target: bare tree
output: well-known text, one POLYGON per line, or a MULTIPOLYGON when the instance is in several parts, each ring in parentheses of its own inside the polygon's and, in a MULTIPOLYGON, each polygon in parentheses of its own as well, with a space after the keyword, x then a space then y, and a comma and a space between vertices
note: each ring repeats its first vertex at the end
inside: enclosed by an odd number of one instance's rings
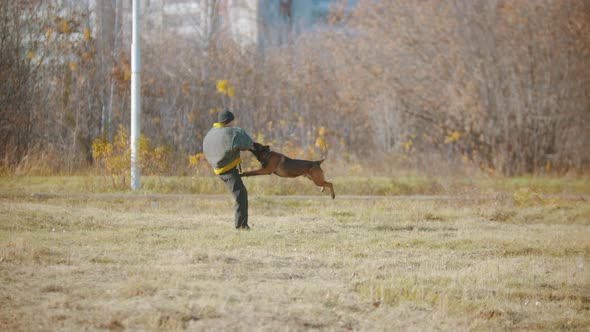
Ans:
MULTIPOLYGON (((548 2, 470 1, 457 0, 452 2, 406 2, 386 3, 366 1, 354 15, 351 25, 358 34, 342 57, 347 57, 351 73, 359 91, 366 86, 371 93, 359 96, 371 112, 387 109, 393 99, 401 106, 391 112, 402 113, 401 121, 420 120, 404 127, 423 141, 417 145, 427 152, 429 145, 442 152, 452 147, 451 158, 467 157, 484 168, 493 169, 507 175, 540 172, 562 163, 561 167, 578 167, 587 162, 579 153, 584 148, 576 142, 588 142, 587 126, 588 120, 588 63, 588 4, 583 2, 548 2), (392 96, 384 99, 383 94, 392 96)), ((387 128, 381 123, 372 123, 376 140, 381 144, 396 127, 387 128)), ((381 113, 378 119, 387 119, 381 113)))
MULTIPOLYGON (((395 160, 428 170, 440 171, 442 162, 452 170, 467 164, 506 175, 583 170, 590 166, 590 79, 590 4, 586 1, 506 1, 502 0, 402 1, 361 1, 353 11, 336 8, 329 20, 337 26, 307 33, 294 32, 294 12, 288 10, 293 2, 264 2, 268 8, 251 7, 251 1, 198 0, 190 1, 149 1, 144 8, 146 31, 142 63, 143 131, 150 141, 173 152, 168 170, 182 172, 188 156, 201 151, 201 140, 221 107, 229 107, 237 111, 241 125, 257 138, 295 156, 314 155, 326 143, 335 156, 358 155, 376 162, 395 160), (236 18, 253 20, 270 7, 283 22, 279 34, 286 43, 265 48, 240 41, 232 24, 236 18), (228 12, 229 4, 241 4, 244 17, 228 12)), ((91 142, 100 136, 112 140, 112 128, 128 127, 130 71, 129 2, 120 0, 59 2, 33 0, 15 1, 0 0, 0 151, 5 168, 38 154, 57 170, 73 171, 90 165, 91 142)))

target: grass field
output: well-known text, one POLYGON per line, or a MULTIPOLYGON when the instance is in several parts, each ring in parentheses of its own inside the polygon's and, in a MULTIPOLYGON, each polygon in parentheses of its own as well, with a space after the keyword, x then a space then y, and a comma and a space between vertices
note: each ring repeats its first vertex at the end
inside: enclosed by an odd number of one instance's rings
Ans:
POLYGON ((280 179, 263 179, 249 182, 251 231, 234 231, 230 196, 154 195, 150 193, 177 192, 165 183, 176 183, 180 192, 191 192, 190 188, 208 188, 212 193, 225 193, 211 178, 198 179, 187 190, 183 181, 171 179, 154 180, 154 192, 139 194, 121 193, 101 194, 100 179, 76 178, 0 178, 0 331, 111 330, 402 330, 590 330, 590 206, 587 180, 507 180, 488 185, 486 181, 457 184, 443 181, 391 180, 382 188, 405 188, 403 194, 428 194, 432 197, 399 197, 384 191, 368 198, 338 196, 376 193, 358 186, 378 186, 382 179, 356 179, 347 184, 334 180, 337 196, 333 202, 328 195, 292 198, 264 188, 270 183, 307 190, 311 183, 280 179))

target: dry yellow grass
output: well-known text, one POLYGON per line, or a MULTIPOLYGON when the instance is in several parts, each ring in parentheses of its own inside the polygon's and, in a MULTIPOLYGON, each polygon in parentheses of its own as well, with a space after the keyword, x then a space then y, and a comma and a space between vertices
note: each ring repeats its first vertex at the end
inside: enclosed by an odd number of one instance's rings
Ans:
POLYGON ((229 194, 221 198, 197 196, 149 197, 127 195, 42 197, 3 195, 0 204, 0 330, 283 330, 589 330, 590 326, 590 206, 587 201, 545 200, 516 205, 513 200, 420 200, 388 198, 354 199, 251 197, 251 231, 234 231, 229 194))

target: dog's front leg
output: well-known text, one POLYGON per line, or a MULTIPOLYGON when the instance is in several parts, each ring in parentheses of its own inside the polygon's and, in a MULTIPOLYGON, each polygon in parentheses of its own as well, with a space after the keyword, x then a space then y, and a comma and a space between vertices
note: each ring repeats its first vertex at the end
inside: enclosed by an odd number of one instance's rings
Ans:
POLYGON ((262 169, 241 173, 241 177, 255 176, 260 175, 267 175, 272 174, 272 170, 268 168, 262 168, 262 169))
POLYGON ((245 172, 240 175, 243 177, 254 176, 263 175, 267 175, 271 174, 277 169, 280 159, 278 158, 272 158, 266 163, 262 162, 263 168, 257 170, 245 172))

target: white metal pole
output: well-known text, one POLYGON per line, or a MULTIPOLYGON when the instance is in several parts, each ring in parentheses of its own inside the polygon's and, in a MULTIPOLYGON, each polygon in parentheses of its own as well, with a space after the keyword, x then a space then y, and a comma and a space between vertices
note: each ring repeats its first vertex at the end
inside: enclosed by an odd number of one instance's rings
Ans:
POLYGON ((139 33, 140 29, 139 0, 133 0, 132 27, 131 69, 132 73, 131 78, 131 160, 131 186, 132 190, 139 190, 140 186, 139 148, 139 141, 141 126, 140 118, 141 112, 141 98, 140 94, 141 86, 141 65, 140 58, 141 58, 139 33))

